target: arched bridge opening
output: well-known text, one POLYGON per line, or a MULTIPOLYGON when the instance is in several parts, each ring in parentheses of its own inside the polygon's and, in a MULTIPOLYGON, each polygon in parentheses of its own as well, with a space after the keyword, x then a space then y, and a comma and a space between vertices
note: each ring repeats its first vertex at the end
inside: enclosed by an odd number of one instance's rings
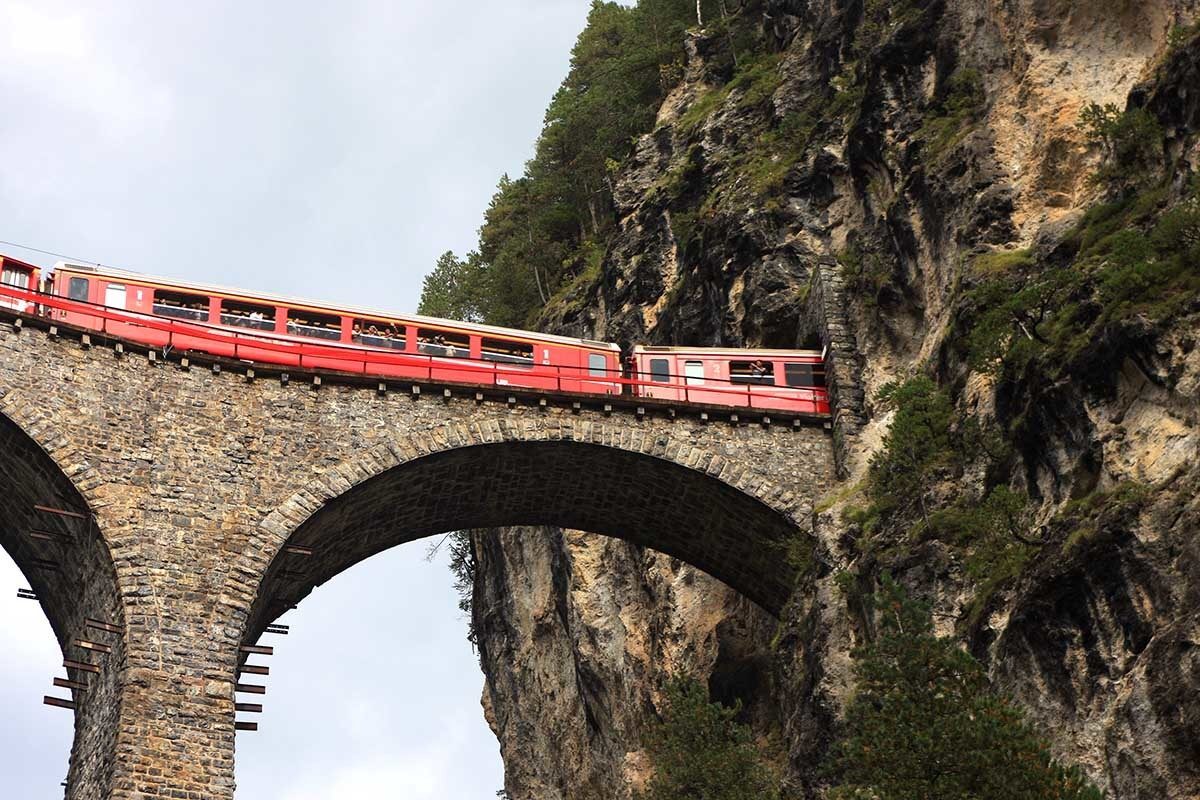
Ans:
POLYGON ((600 444, 552 441, 509 441, 452 448, 406 461, 366 478, 330 500, 290 532, 268 568, 251 615, 245 641, 254 642, 270 622, 294 606, 313 589, 366 558, 400 544, 447 531, 525 525, 551 525, 617 537, 676 557, 724 582, 774 614, 778 614, 794 586, 797 566, 790 554, 812 546, 794 518, 701 469, 691 468, 669 460, 600 444))
MULTIPOLYGON (((115 701, 124 651, 122 636, 123 618, 113 561, 93 517, 90 505, 56 460, 10 417, 0 412, 0 527, 0 545, 16 564, 29 585, 20 589, 20 595, 40 604, 62 651, 63 665, 57 673, 45 675, 46 697, 76 714, 75 736, 67 779, 68 795, 73 798, 107 798, 111 788, 111 766, 96 755, 112 751, 120 705, 115 701)), ((62 444, 49 428, 32 419, 23 420, 48 445, 62 444)))

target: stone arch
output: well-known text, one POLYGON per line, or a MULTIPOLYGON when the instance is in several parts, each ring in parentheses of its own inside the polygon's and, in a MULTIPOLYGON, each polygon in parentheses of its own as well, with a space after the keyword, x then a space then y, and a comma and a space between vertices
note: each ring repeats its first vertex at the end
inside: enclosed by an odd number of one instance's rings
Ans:
POLYGON ((811 498, 788 489, 779 464, 753 469, 741 458, 690 444, 686 431, 644 433, 636 427, 587 422, 547 429, 534 424, 497 424, 450 425, 398 437, 330 470, 300 490, 265 518, 252 540, 253 551, 270 557, 242 640, 253 642, 268 624, 320 584, 363 559, 401 543, 454 529, 543 524, 587 530, 629 540, 675 556, 719 579, 777 615, 794 585, 796 569, 788 553, 809 547, 799 524, 811 510, 811 498))
POLYGON ((0 401, 0 497, 0 545, 10 555, 32 588, 66 659, 89 661, 89 653, 75 644, 78 639, 94 640, 111 647, 112 652, 102 656, 103 671, 97 676, 70 670, 61 674, 88 684, 87 691, 54 690, 51 685, 51 675, 46 675, 46 694, 69 695, 76 702, 75 733, 67 779, 69 798, 103 798, 109 795, 114 764, 110 757, 118 731, 120 670, 124 656, 124 637, 86 628, 86 620, 92 619, 123 627, 124 622, 114 562, 93 514, 93 501, 87 495, 93 483, 89 464, 77 455, 35 403, 18 402, 11 395, 0 401), (37 506, 69 512, 65 514, 39 510, 37 506))

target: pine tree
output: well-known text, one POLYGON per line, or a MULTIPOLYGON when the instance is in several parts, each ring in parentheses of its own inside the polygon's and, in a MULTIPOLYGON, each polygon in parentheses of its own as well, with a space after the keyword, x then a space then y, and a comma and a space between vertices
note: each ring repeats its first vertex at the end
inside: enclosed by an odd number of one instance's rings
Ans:
POLYGON ((648 748, 655 771, 642 800, 769 800, 779 796, 778 779, 763 765, 748 728, 736 722, 737 708, 731 709, 710 702, 705 687, 694 680, 676 678, 669 683, 666 690, 667 700, 662 720, 650 735, 648 748))
POLYGON ((478 293, 480 289, 478 256, 473 253, 465 261, 458 258, 453 252, 447 251, 438 260, 433 271, 424 278, 423 287, 418 312, 425 315, 468 322, 477 322, 482 320, 478 293))
POLYGON ((1076 767, 1065 767, 1052 757, 1046 744, 1012 702, 992 691, 982 666, 951 638, 934 636, 928 608, 914 601, 894 582, 886 578, 877 599, 879 629, 876 640, 854 652, 857 687, 847 710, 845 736, 835 750, 833 773, 841 783, 831 796, 843 800, 1098 800, 1103 796, 1076 767))

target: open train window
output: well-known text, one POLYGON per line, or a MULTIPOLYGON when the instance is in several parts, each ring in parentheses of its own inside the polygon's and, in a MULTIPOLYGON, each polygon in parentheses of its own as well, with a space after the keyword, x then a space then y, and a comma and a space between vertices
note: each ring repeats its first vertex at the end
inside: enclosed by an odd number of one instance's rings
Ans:
POLYGON ((670 368, 668 359, 650 359, 650 366, 651 380, 655 382, 670 383, 670 368))
POLYGON ((591 353, 588 357, 588 375, 594 377, 606 377, 608 373, 608 361, 605 355, 597 353, 591 353))
POLYGON ((355 319, 353 323, 352 342, 366 346, 404 350, 406 345, 405 325, 370 319, 355 319))
POLYGON ((89 283, 88 279, 79 277, 70 277, 68 284, 68 298, 72 300, 84 302, 88 301, 89 289, 89 283))
POLYGON ((483 338, 481 344, 481 355, 484 360, 524 366, 533 366, 534 361, 533 346, 529 344, 497 339, 483 338))
POLYGON ((735 384, 752 384, 773 385, 775 382, 774 378, 773 363, 762 359, 754 359, 747 361, 731 361, 730 366, 730 381, 735 384))
POLYGON ((470 358, 469 336, 463 333, 429 328, 419 328, 418 333, 418 351, 423 354, 456 358, 470 358))
POLYGON ((825 375, 823 365, 808 363, 788 363, 784 365, 786 385, 790 387, 817 387, 825 385, 825 375))
POLYGON ((296 309, 288 310, 286 328, 289 334, 332 340, 339 340, 341 336, 341 320, 340 316, 296 309))
POLYGON ((263 330, 275 330, 275 307, 238 301, 227 300, 223 302, 220 317, 221 323, 226 325, 263 330))
POLYGON ((4 284, 17 287, 23 289, 29 288, 31 274, 29 271, 15 267, 6 266, 3 267, 2 277, 0 275, 0 281, 4 284))
POLYGON ((155 290, 153 294, 152 308, 154 315, 198 321, 209 321, 209 299, 205 296, 180 292, 164 290, 155 290))

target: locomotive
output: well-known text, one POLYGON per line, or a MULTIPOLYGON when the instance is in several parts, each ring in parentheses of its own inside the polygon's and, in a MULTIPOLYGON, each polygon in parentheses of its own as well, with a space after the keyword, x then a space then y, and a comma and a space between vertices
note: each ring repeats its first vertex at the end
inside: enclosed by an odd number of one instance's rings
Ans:
POLYGON ((587 395, 629 395, 695 405, 772 410, 819 417, 830 414, 822 352, 809 350, 709 348, 636 345, 623 361, 621 348, 614 343, 317 302, 163 278, 118 269, 59 261, 47 276, 34 265, 0 255, 0 306, 26 313, 41 313, 55 321, 149 346, 197 352, 267 364, 349 372, 381 377, 481 386, 524 388, 587 395))

